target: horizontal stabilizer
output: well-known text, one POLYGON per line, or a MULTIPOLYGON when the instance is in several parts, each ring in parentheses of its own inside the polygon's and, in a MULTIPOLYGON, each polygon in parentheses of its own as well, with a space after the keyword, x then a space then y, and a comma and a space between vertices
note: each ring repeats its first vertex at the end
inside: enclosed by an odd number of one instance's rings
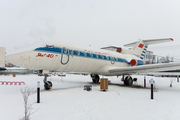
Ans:
MULTIPOLYGON (((161 43, 173 41, 173 39, 171 38, 167 38, 163 39, 154 39, 146 40, 142 40, 145 45, 149 45, 161 43)), ((138 41, 136 42, 134 42, 129 44, 123 45, 126 47, 131 47, 135 46, 138 41)))

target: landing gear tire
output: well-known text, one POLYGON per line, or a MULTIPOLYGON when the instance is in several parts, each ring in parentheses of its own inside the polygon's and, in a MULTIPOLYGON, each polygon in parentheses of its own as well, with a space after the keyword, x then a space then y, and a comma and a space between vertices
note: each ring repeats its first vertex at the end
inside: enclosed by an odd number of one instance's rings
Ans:
POLYGON ((99 83, 99 79, 100 79, 99 75, 95 74, 91 74, 91 76, 93 83, 99 83))
POLYGON ((44 87, 46 90, 50 90, 52 87, 52 82, 50 81, 48 81, 44 83, 44 87))
POLYGON ((48 74, 44 74, 44 87, 46 90, 50 90, 52 87, 52 82, 51 81, 47 81, 48 74))
POLYGON ((124 81, 124 85, 129 86, 131 86, 133 83, 132 77, 130 76, 126 76, 124 81))

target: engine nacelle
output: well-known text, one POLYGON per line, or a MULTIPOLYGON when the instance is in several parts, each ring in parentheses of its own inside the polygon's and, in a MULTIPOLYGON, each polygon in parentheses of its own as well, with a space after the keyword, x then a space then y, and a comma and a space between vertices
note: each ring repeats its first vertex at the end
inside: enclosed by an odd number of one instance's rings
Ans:
POLYGON ((133 58, 130 62, 130 63, 132 66, 136 66, 138 63, 138 61, 134 59, 133 58))
POLYGON ((117 48, 116 52, 118 52, 124 54, 132 54, 132 50, 129 50, 124 48, 118 47, 120 48, 117 48))

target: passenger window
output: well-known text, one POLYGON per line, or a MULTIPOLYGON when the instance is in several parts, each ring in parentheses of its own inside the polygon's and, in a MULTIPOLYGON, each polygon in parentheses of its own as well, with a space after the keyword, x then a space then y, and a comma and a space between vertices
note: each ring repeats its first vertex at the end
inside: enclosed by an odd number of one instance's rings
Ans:
POLYGON ((102 56, 101 56, 103 60, 104 58, 103 54, 102 56))
POLYGON ((91 52, 90 56, 93 57, 93 56, 91 52))
POLYGON ((77 55, 80 55, 80 53, 81 52, 77 51, 77 55))
POLYGON ((109 57, 107 57, 107 60, 109 60, 109 57))
POLYGON ((84 53, 84 56, 86 56, 86 53, 84 53))
POLYGON ((46 45, 46 47, 53 48, 55 46, 53 45, 46 45))

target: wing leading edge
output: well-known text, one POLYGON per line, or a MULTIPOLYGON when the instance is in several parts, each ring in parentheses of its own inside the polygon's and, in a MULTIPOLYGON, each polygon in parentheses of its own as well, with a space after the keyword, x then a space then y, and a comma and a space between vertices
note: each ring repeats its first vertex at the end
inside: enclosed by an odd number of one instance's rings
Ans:
POLYGON ((143 65, 139 66, 127 67, 109 67, 108 69, 110 73, 116 73, 117 75, 121 75, 140 73, 155 72, 159 71, 174 70, 180 70, 180 62, 175 62, 171 63, 165 63, 159 64, 143 65))

